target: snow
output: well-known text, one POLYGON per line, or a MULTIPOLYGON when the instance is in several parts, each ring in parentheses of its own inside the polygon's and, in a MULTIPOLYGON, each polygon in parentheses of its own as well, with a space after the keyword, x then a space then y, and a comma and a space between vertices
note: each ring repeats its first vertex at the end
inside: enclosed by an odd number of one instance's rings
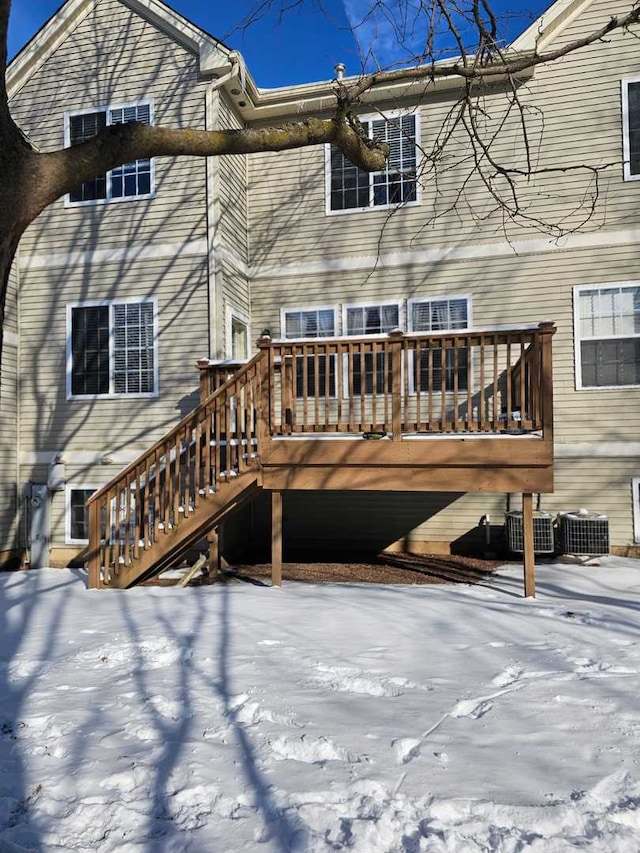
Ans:
POLYGON ((0 851, 154 851, 208 853, 215 851, 357 851, 367 853, 566 851, 576 849, 636 853, 640 848, 640 562, 607 556, 596 566, 550 564, 538 567, 538 598, 523 600, 519 567, 504 567, 491 582, 473 586, 285 585, 281 590, 242 584, 193 588, 144 588, 127 591, 86 591, 84 573, 57 569, 0 576, 0 851))

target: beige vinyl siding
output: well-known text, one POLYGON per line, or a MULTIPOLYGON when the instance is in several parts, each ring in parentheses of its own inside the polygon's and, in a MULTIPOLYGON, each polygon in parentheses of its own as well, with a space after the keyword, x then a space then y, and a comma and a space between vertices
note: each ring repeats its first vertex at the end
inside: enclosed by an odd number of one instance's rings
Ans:
POLYGON ((128 262, 124 271, 119 264, 96 264, 87 269, 81 265, 64 269, 24 271, 22 277, 22 299, 29 307, 29 322, 24 322, 21 336, 22 358, 38 368, 24 373, 22 382, 21 431, 22 449, 26 451, 55 449, 92 448, 116 449, 129 446, 141 449, 147 447, 196 404, 198 379, 194 361, 208 352, 206 258, 177 258, 170 260, 128 262), (66 304, 98 299, 118 299, 156 299, 158 308, 158 332, 159 394, 155 399, 120 398, 96 400, 66 399, 66 304))
POLYGON ((17 546, 17 476, 18 430, 17 420, 18 410, 18 351, 16 340, 18 326, 17 319, 17 303, 18 269, 15 263, 10 274, 6 304, 6 310, 0 372, 0 554, 17 546))
MULTIPOLYGON (((515 239, 540 236, 531 224, 515 227, 503 221, 499 212, 482 219, 494 206, 477 177, 472 179, 453 210, 449 210, 469 173, 468 164, 455 165, 457 155, 469 151, 464 138, 454 139, 444 171, 423 177, 421 204, 394 211, 376 210, 325 215, 325 155, 322 146, 283 154, 256 155, 250 159, 251 233, 259 252, 251 254, 254 265, 280 263, 304 257, 310 244, 322 258, 336 258, 441 246, 458 246, 504 240, 505 232, 515 239)), ((600 204, 585 230, 614 229, 636 221, 640 210, 640 188, 636 182, 623 183, 621 160, 622 138, 620 94, 620 76, 638 71, 636 38, 618 32, 607 41, 554 63, 537 67, 534 77, 520 87, 520 96, 528 111, 528 133, 535 164, 540 168, 570 167, 568 171, 542 175, 531 182, 521 181, 518 188, 522 206, 531 215, 571 230, 584 221, 595 189, 591 168, 612 164, 599 178, 600 204)), ((457 94, 426 94, 419 113, 423 146, 428 151, 457 94)), ((523 137, 514 118, 491 148, 499 161, 523 166, 523 146, 513 142, 523 137)), ((588 32, 620 8, 620 3, 594 3, 587 17, 579 16, 564 39, 588 32)), ((487 90, 482 101, 494 125, 502 114, 506 100, 497 88, 487 90)))
MULTIPOLYGON (((243 263, 248 263, 248 210, 247 187, 247 155, 230 155, 221 157, 219 167, 220 184, 219 188, 221 209, 220 238, 221 243, 240 258, 243 263)), ((219 101, 219 127, 227 129, 239 129, 244 125, 228 100, 224 92, 220 92, 219 101)))
MULTIPOLYGON (((152 100, 154 107, 154 123, 168 126, 204 128, 204 84, 198 76, 198 58, 117 0, 97 0, 94 11, 90 12, 11 101, 13 115, 35 143, 45 152, 64 145, 64 113, 95 107, 152 100)), ((90 251, 97 248, 124 247, 142 243, 178 243, 206 238, 205 161, 200 158, 155 158, 155 198, 65 208, 62 198, 48 208, 29 229, 22 243, 24 254, 32 252, 42 255, 65 250, 90 251)))
MULTIPOLYGON (((206 160, 195 158, 155 158, 155 198, 70 207, 60 199, 37 219, 23 239, 21 360, 32 368, 23 375, 20 427, 24 459, 35 453, 64 453, 72 475, 77 452, 142 451, 159 438, 198 402, 196 359, 209 354, 208 256, 207 245, 206 160), (136 299, 156 301, 158 324, 158 395, 151 399, 66 399, 66 366, 67 304, 93 300, 136 299), (112 250, 119 250, 111 260, 104 258, 112 250)), ((156 125, 205 128, 205 82, 199 77, 197 57, 117 0, 98 0, 91 11, 13 99, 13 112, 33 139, 45 151, 63 145, 65 111, 152 100, 156 125)), ((34 478, 33 466, 25 462, 20 471, 21 483, 34 478)), ((104 482, 116 472, 118 466, 103 466, 98 482, 104 482)), ((64 528, 55 520, 54 542, 64 541, 64 528)), ((54 510, 64 498, 54 495, 54 510)))
MULTIPOLYGON (((213 172, 217 177, 218 184, 214 191, 218 196, 219 221, 215 239, 216 250, 219 254, 219 261, 216 266, 217 286, 221 289, 220 307, 221 315, 215 320, 221 329, 219 356, 228 357, 230 350, 227 319, 230 311, 242 317, 249 318, 251 313, 248 267, 249 257, 247 175, 247 158, 243 155, 221 156, 213 172)), ((217 123, 220 128, 239 129, 244 125, 223 90, 217 97, 218 112, 217 123)))
MULTIPOLYGON (((229 264, 224 262, 223 269, 224 303, 225 309, 224 340, 224 351, 225 357, 230 354, 231 344, 227 337, 228 333, 226 318, 229 311, 242 318, 250 319, 251 308, 249 300, 249 281, 246 275, 229 264)), ((249 327, 248 354, 252 354, 254 350, 254 339, 251 335, 251 330, 249 327)))

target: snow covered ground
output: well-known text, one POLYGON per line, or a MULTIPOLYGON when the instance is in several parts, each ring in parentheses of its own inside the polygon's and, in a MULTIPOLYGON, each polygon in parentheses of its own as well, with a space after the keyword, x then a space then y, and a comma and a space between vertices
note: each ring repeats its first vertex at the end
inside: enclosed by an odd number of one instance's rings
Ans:
POLYGON ((640 561, 605 558, 597 569, 555 564, 538 568, 538 598, 523 600, 519 568, 505 567, 491 585, 391 587, 287 584, 280 590, 238 584, 190 589, 161 588, 87 592, 82 572, 53 570, 0 576, 0 851, 159 851, 203 853, 234 851, 456 851, 630 851, 640 851, 640 561))

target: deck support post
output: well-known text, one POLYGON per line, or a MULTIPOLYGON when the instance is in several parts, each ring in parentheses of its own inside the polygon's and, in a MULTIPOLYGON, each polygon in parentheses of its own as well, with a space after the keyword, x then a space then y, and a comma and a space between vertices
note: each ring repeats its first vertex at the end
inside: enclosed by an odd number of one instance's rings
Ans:
POLYGON ((522 498, 522 510, 524 550, 523 555, 524 583, 524 591, 525 597, 535 597, 535 569, 534 546, 533 523, 533 498, 532 493, 523 493, 522 498))
POLYGON ((283 495, 281 491, 272 491, 272 505, 271 509, 272 515, 272 533, 271 548, 272 552, 271 556, 272 568, 272 585, 280 587, 282 584, 282 528, 283 506, 283 495))
POLYGON ((208 564, 208 573, 211 578, 219 576, 221 568, 221 560, 220 541, 219 528, 214 528, 207 534, 207 538, 209 553, 208 564))
POLYGON ((101 585, 100 582, 100 562, 101 558, 100 541, 100 517, 98 503, 94 501, 89 504, 88 510, 89 520, 89 531, 90 535, 89 542, 88 571, 88 589, 99 589, 101 585))

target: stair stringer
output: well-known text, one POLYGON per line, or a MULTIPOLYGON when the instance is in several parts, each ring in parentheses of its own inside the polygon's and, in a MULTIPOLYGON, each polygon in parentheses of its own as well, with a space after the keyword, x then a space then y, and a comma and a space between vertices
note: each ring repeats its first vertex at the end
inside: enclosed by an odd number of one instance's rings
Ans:
POLYGON ((127 589, 159 573, 181 558, 199 541, 231 514, 255 498, 262 491, 260 463, 255 462, 252 466, 226 481, 220 482, 216 493, 202 499, 194 510, 176 527, 159 536, 158 540, 140 554, 139 558, 126 565, 120 566, 117 570, 111 569, 109 578, 101 582, 102 588, 127 589))

